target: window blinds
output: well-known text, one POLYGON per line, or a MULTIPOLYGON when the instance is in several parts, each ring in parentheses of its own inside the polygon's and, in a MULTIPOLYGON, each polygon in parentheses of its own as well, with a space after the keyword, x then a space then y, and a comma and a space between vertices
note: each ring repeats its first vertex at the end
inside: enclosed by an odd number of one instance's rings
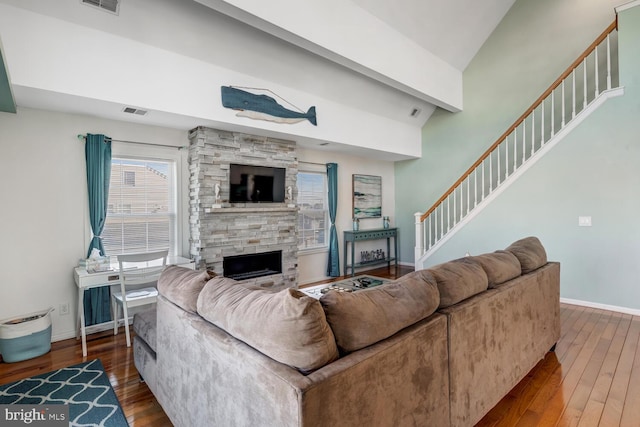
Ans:
POLYGON ((176 239, 176 193, 175 162, 120 158, 112 158, 112 164, 107 217, 102 237, 106 255, 112 256, 122 254, 145 252, 168 249, 171 255, 175 255, 176 239))

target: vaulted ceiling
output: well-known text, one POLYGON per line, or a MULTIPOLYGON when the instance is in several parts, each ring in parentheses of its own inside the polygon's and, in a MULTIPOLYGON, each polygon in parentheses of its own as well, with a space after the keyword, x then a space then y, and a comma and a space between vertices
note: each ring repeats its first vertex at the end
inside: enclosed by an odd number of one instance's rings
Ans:
POLYGON ((462 110, 462 72, 487 38, 516 0, 487 0, 483 1, 465 0, 402 0, 391 2, 384 0, 331 0, 307 3, 301 8, 299 2, 288 0, 196 0, 196 1, 242 22, 387 85, 437 106, 453 111, 462 110))
POLYGON ((396 0, 392 2, 385 0, 352 0, 358 5, 419 45, 459 70, 464 70, 473 57, 516 0, 396 0))

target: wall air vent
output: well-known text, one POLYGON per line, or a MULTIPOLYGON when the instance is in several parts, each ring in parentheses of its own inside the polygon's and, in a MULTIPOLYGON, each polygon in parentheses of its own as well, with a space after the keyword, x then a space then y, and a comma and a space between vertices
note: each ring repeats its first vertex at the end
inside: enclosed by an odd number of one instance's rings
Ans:
POLYGON ((143 116, 147 114, 149 112, 146 110, 138 109, 131 107, 124 107, 124 109, 122 111, 126 113, 138 115, 143 116))
POLYGON ((119 7, 121 0, 80 0, 82 4, 88 5, 94 7, 100 8, 102 10, 118 15, 119 11, 119 7))

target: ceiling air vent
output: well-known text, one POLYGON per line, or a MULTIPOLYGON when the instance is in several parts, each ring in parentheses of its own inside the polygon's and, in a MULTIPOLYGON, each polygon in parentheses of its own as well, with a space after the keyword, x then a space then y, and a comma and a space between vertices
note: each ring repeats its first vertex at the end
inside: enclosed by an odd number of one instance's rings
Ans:
POLYGON ((138 115, 143 116, 147 114, 149 112, 146 110, 138 109, 131 107, 125 107, 122 111, 126 113, 138 115))
POLYGON ((99 8, 103 10, 117 15, 119 12, 119 7, 121 0, 81 0, 81 3, 91 6, 99 8))

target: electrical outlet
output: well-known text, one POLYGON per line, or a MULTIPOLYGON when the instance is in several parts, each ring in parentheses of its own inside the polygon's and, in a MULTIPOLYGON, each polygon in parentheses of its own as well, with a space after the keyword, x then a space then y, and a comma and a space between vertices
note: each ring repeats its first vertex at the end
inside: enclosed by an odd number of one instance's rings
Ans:
POLYGON ((591 227, 592 225, 592 220, 591 216, 579 216, 578 219, 578 225, 582 227, 591 227))
POLYGON ((59 315, 68 315, 69 313, 69 303, 67 302, 68 303, 63 303, 59 305, 59 315))

